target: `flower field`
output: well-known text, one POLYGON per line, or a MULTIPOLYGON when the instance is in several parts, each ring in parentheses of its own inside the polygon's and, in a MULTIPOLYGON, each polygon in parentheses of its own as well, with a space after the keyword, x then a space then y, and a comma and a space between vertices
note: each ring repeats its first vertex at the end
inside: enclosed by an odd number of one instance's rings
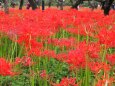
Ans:
POLYGON ((86 9, 79 11, 73 9, 61 10, 53 9, 49 8, 43 11, 38 9, 34 11, 30 10, 22 10, 10 9, 10 14, 6 15, 4 12, 0 12, 0 86, 115 86, 115 11, 111 11, 109 16, 104 16, 102 10, 97 10, 93 11, 86 9))

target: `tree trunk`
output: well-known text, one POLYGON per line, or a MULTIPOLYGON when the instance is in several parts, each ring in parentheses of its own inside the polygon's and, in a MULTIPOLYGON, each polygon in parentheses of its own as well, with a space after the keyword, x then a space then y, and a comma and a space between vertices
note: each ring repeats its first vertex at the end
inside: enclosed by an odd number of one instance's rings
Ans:
POLYGON ((28 0, 28 1, 30 4, 32 8, 32 10, 38 9, 37 8, 37 6, 35 1, 33 0, 28 0))
POLYGON ((9 13, 8 1, 7 0, 3 0, 4 6, 4 10, 6 14, 10 14, 9 13))
POLYGON ((104 15, 109 15, 110 8, 114 0, 108 0, 106 1, 105 2, 104 11, 104 15))
POLYGON ((53 0, 49 0, 48 5, 49 9, 51 7, 52 1, 53 0))
POLYGON ((64 1, 60 2, 60 10, 63 10, 63 2, 64 1))
POLYGON ((42 0, 42 10, 46 9, 45 8, 45 5, 44 0, 42 0))
POLYGON ((22 10, 22 5, 23 7, 24 0, 20 0, 20 4, 19 9, 22 10))
POLYGON ((102 5, 101 9, 104 10, 105 1, 101 1, 101 5, 102 5))

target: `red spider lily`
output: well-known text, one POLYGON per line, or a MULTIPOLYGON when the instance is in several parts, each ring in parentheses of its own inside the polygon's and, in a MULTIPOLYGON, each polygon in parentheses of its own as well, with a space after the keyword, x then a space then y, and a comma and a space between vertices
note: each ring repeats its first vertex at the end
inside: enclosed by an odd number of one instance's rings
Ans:
POLYGON ((42 48, 43 46, 44 45, 40 42, 35 41, 37 40, 32 40, 32 39, 28 42, 32 45, 29 45, 33 48, 42 48))
POLYGON ((86 60, 85 51, 84 51, 80 49, 75 49, 77 50, 73 50, 68 53, 68 57, 66 58, 69 58, 65 61, 69 64, 71 64, 75 66, 76 67, 84 67, 86 63, 86 60))
POLYGON ((111 68, 110 64, 102 63, 102 67, 105 73, 108 73, 111 69, 111 68))
POLYGON ((55 51, 51 50, 44 50, 41 54, 41 56, 50 57, 51 57, 55 58, 56 56, 56 55, 55 51))
POLYGON ((29 66, 33 65, 32 59, 29 57, 24 56, 23 58, 22 56, 22 64, 25 66, 29 66))
POLYGON ((62 26, 65 30, 66 27, 73 26, 75 18, 73 14, 70 12, 66 14, 64 12, 64 14, 63 18, 61 18, 62 24, 62 26))
POLYGON ((97 74, 98 73, 102 70, 106 73, 110 71, 111 68, 109 64, 97 62, 90 62, 88 65, 91 71, 97 74))
POLYGON ((103 17, 105 16, 100 16, 100 19, 99 16, 97 19, 96 17, 97 23, 97 25, 101 28, 106 28, 110 26, 110 24, 111 26, 113 21, 114 23, 112 16, 103 17), (106 21, 107 20, 109 21, 106 21))
POLYGON ((67 59, 68 55, 69 54, 64 53, 60 53, 56 55, 55 59, 59 60, 60 61, 65 62, 68 58, 67 59))
POLYGON ((110 29, 110 30, 104 28, 103 30, 102 28, 98 35, 99 42, 102 44, 104 44, 108 47, 115 47, 115 39, 114 41, 115 37, 115 30, 114 29, 110 29))
POLYGON ((87 48, 89 48, 87 50, 89 57, 94 58, 98 58, 99 57, 99 53, 101 48, 100 49, 100 44, 99 43, 95 43, 91 42, 93 43, 89 43, 87 48))
POLYGON ((115 81, 113 77, 107 78, 102 77, 102 79, 99 79, 97 83, 96 82, 96 86, 112 86, 112 83, 115 81))
POLYGON ((43 78, 47 78, 48 77, 48 73, 47 75, 46 70, 42 70, 40 74, 40 77, 43 78))
POLYGON ((28 49, 29 47, 36 48, 34 47, 42 48, 43 44, 39 42, 36 41, 35 38, 31 37, 31 35, 23 35, 19 37, 17 41, 19 44, 25 43, 24 44, 28 49))
POLYGON ((31 39, 31 37, 27 36, 25 37, 24 35, 24 37, 18 40, 18 44, 19 43, 23 44, 22 43, 24 44, 26 49, 27 49, 27 52, 29 56, 33 54, 37 56, 39 56, 41 52, 39 51, 43 48, 43 44, 40 42, 35 41, 37 40, 31 39))
MULTIPOLYGON (((82 35, 85 36, 88 35, 88 36, 93 36, 94 37, 94 32, 95 32, 94 25, 96 24, 94 23, 93 19, 91 19, 89 18, 89 15, 86 15, 85 17, 83 13, 81 16, 78 15, 78 17, 75 19, 75 21, 74 21, 74 25, 73 25, 74 27, 71 28, 71 27, 66 29, 68 32, 71 32, 72 34, 77 34, 78 35, 79 34, 79 35, 82 35), (81 17, 82 16, 82 17, 81 17)), ((93 17, 93 16, 90 16, 93 17)))
POLYGON ((34 47, 30 48, 27 52, 28 56, 35 55, 36 56, 40 56, 41 54, 41 52, 39 48, 32 48, 34 47))
POLYGON ((66 57, 65 62, 66 62, 71 65, 75 67, 79 67, 77 68, 81 67, 85 67, 86 63, 86 60, 87 48, 86 42, 80 42, 77 46, 75 50, 70 50, 67 55, 67 59, 66 57))
POLYGON ((12 72, 12 65, 3 58, 0 58, 0 75, 5 76, 11 76, 15 74, 16 73, 12 72))
POLYGON ((115 54, 110 54, 112 55, 107 55, 107 60, 111 63, 109 64, 115 65, 115 54))
POLYGON ((25 43, 23 44, 28 47, 30 44, 29 43, 31 39, 30 40, 31 35, 27 34, 29 35, 23 35, 19 36, 19 37, 17 41, 19 44, 25 43))
POLYGON ((78 48, 83 50, 85 53, 86 54, 91 58, 98 58, 99 57, 99 53, 101 48, 100 49, 100 44, 98 43, 93 42, 89 42, 88 44, 84 41, 82 42, 81 42, 78 44, 77 45, 78 48))
POLYGON ((15 60, 14 64, 17 65, 21 63, 22 59, 18 57, 16 57, 15 60))
POLYGON ((101 80, 98 80, 97 84, 95 85, 98 86, 104 86, 105 85, 105 81, 101 80))
POLYGON ((62 78, 61 82, 59 84, 55 84, 52 86, 78 86, 76 83, 76 79, 74 78, 69 77, 71 78, 62 78))
POLYGON ((98 62, 90 62, 88 65, 91 71, 97 74, 98 73, 102 70, 102 64, 98 62))
POLYGON ((58 39, 54 38, 56 39, 48 39, 48 43, 50 44, 54 44, 56 46, 62 47, 61 48, 65 46, 65 47, 69 48, 75 46, 75 39, 73 38, 67 38, 69 39, 65 38, 58 39))
POLYGON ((31 58, 27 56, 23 56, 22 58, 17 57, 15 60, 15 63, 16 65, 21 64, 24 66, 31 66, 35 63, 33 63, 31 58))
MULTIPOLYGON (((85 68, 86 64, 88 66, 91 71, 96 74, 96 73, 100 73, 101 69, 103 71, 104 75, 105 76, 98 80, 97 85, 98 86, 109 86, 112 82, 113 84, 113 79, 110 78, 111 74, 108 72, 112 72, 110 70, 114 71, 111 66, 114 66, 115 62, 114 58, 115 56, 114 54, 108 55, 107 56, 108 64, 103 62, 97 62, 99 57, 100 51, 100 46, 104 45, 108 47, 107 48, 111 47, 115 47, 115 27, 114 22, 115 24, 115 20, 114 12, 113 12, 108 16, 104 17, 102 13, 102 11, 96 11, 92 12, 89 10, 84 9, 86 10, 84 12, 80 11, 72 10, 64 10, 62 11, 54 9, 48 9, 43 12, 41 10, 31 11, 24 10, 20 11, 16 10, 11 10, 11 14, 7 15, 3 14, 5 13, 0 12, 0 31, 1 33, 5 33, 5 37, 7 34, 9 38, 13 41, 14 41, 18 42, 22 47, 22 43, 25 49, 23 53, 28 55, 21 58, 16 58, 15 63, 17 65, 19 64, 23 66, 33 66, 34 62, 32 60, 31 56, 35 55, 36 56, 41 56, 50 58, 54 58, 59 61, 68 63, 69 66, 71 70, 77 68, 79 69, 80 67, 85 68), (53 50, 49 50, 50 46, 48 44, 47 49, 48 47, 47 51, 45 47, 44 48, 44 43, 47 43, 53 45, 53 47, 57 46, 63 50, 63 46, 65 48, 66 46, 66 53, 59 51, 61 53, 56 54, 53 50), (72 35, 68 35, 68 36, 72 36, 70 38, 63 38, 57 39, 59 38, 52 38, 59 33, 57 32, 63 30, 67 31, 72 35), (76 34, 80 36, 80 38, 85 36, 90 36, 94 38, 94 42, 90 42, 90 37, 88 43, 86 42, 77 41, 76 39, 72 38, 72 37, 76 38, 76 34), (95 42, 95 38, 97 38, 98 42, 96 40, 95 42), (18 40, 16 41, 16 36, 18 40), (39 42, 37 40, 38 38, 39 42)), ((0 75, 4 75, 5 76, 10 75, 14 75, 14 72, 12 72, 11 64, 5 60, 1 59, 0 60, 0 75)), ((59 84, 54 84, 54 86, 77 86, 75 78, 63 78, 60 82, 59 84)), ((40 74, 41 78, 46 78, 47 80, 48 75, 44 69, 40 74)), ((35 70, 31 72, 35 75, 35 70)), ((81 80, 79 81, 83 81, 85 80, 81 80)), ((93 75, 92 73, 90 74, 93 75)))
POLYGON ((67 30, 68 32, 73 34, 86 36, 85 29, 81 28, 80 29, 78 28, 68 28, 67 30))

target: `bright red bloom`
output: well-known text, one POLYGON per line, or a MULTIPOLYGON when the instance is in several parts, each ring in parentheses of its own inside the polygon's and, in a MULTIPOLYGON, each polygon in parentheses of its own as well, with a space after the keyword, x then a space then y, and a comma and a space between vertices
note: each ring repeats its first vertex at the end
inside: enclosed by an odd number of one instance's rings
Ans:
POLYGON ((114 78, 113 77, 107 78, 106 79, 103 75, 102 78, 103 79, 99 79, 96 85, 97 86, 112 86, 113 81, 114 83, 114 78))
POLYGON ((110 71, 111 68, 109 64, 96 62, 90 62, 88 66, 89 66, 90 70, 95 73, 99 73, 101 70, 105 70, 103 71, 106 72, 110 71))
POLYGON ((85 52, 84 51, 80 49, 75 49, 77 50, 70 51, 68 54, 68 58, 66 62, 71 65, 74 65, 76 67, 84 67, 86 63, 85 52))
POLYGON ((102 63, 102 67, 105 73, 109 72, 111 69, 111 68, 110 64, 102 63))
POLYGON ((75 38, 64 38, 58 39, 54 38, 56 39, 48 39, 48 43, 50 44, 54 44, 53 45, 61 47, 61 48, 65 46, 65 47, 69 48, 75 46, 75 38))
POLYGON ((101 72, 99 71, 102 70, 102 66, 103 66, 101 63, 97 62, 90 62, 88 66, 92 72, 97 73, 101 72))
POLYGON ((18 57, 16 57, 15 60, 14 64, 17 65, 21 63, 22 59, 18 57))
POLYGON ((108 47, 115 47, 115 39, 114 41, 115 37, 115 30, 113 29, 108 29, 102 28, 104 29, 101 29, 98 35, 99 42, 102 44, 104 44, 108 47))
POLYGON ((58 61, 63 61, 63 62, 67 61, 68 57, 67 59, 68 55, 69 54, 64 53, 60 53, 56 55, 55 59, 60 60, 58 61))
POLYGON ((55 51, 51 50, 44 50, 41 54, 41 56, 50 57, 54 57, 52 58, 56 57, 56 55, 55 51))
POLYGON ((0 58, 0 75, 5 76, 11 76, 15 74, 12 72, 12 65, 3 58, 0 58))
POLYGON ((111 63, 109 64, 115 65, 115 54, 110 54, 112 55, 107 55, 107 60, 111 63))
POLYGON ((95 85, 98 86, 104 86, 105 85, 105 81, 101 80, 98 80, 97 84, 95 85))
POLYGON ((54 86, 78 86, 76 83, 76 79, 74 78, 62 78, 61 82, 58 84, 54 84, 54 86))
POLYGON ((33 47, 29 50, 28 50, 27 54, 28 52, 28 56, 34 55, 39 56, 41 55, 41 52, 39 48, 33 48, 33 47))
POLYGON ((89 57, 94 58, 98 58, 99 56, 100 48, 100 44, 96 43, 89 43, 87 48, 89 48, 87 50, 89 57))

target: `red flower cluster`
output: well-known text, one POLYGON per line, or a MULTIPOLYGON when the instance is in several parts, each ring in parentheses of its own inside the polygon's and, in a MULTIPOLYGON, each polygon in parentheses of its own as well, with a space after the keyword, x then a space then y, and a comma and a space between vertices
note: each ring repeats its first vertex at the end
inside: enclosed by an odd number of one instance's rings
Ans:
POLYGON ((108 47, 115 47, 115 39, 114 41, 115 37, 115 29, 114 28, 112 29, 108 29, 102 28, 104 29, 101 29, 98 35, 99 42, 102 44, 104 44, 108 47))
POLYGON ((111 63, 109 64, 115 65, 115 54, 110 54, 112 55, 107 55, 107 60, 111 63))
POLYGON ((75 46, 75 38, 67 38, 55 39, 57 38, 54 39, 50 38, 52 39, 48 39, 48 43, 50 44, 54 44, 53 45, 61 47, 61 48, 65 46, 65 47, 69 48, 75 46))
MULTIPOLYGON (((22 51, 24 55, 28 55, 27 56, 23 56, 20 58, 16 57, 14 64, 15 64, 17 68, 21 63, 21 67, 26 66, 33 66, 35 60, 30 57, 34 57, 35 59, 42 58, 46 57, 46 58, 59 60, 61 62, 67 63, 70 68, 72 69, 77 68, 79 73, 79 68, 83 68, 84 71, 86 67, 86 66, 92 71, 91 75, 100 73, 101 69, 104 73, 104 75, 107 75, 115 64, 115 51, 110 52, 113 54, 108 54, 108 49, 111 50, 111 46, 114 50, 115 48, 115 17, 115 13, 113 10, 110 14, 110 16, 103 16, 102 11, 93 11, 93 12, 89 10, 80 11, 72 10, 65 10, 61 11, 56 9, 47 9, 42 12, 41 10, 31 11, 33 10, 26 11, 28 10, 17 11, 19 10, 11 10, 11 14, 7 15, 6 15, 2 12, 0 12, 0 33, 2 33, 1 37, 5 35, 6 36, 12 41, 12 47, 13 45, 13 41, 17 43, 12 50, 17 50, 16 52, 18 55, 18 46, 25 47, 20 51, 22 51), (101 60, 103 59, 108 61, 104 62, 101 60), (104 58, 107 54, 107 58, 105 59, 104 58), (106 50, 103 49, 103 45, 104 46, 106 50)), ((11 63, 7 61, 3 58, 0 58, 0 75, 4 76, 13 75, 14 75, 14 72, 12 72, 12 67, 11 63)), ((75 78, 63 78, 60 82, 59 84, 55 84, 54 86, 77 86, 75 78)), ((107 85, 109 79, 104 80, 102 79, 98 81, 97 86, 107 85)), ((43 69, 40 74, 41 78, 45 78, 48 76, 45 70, 43 69)), ((38 62, 43 60, 39 60, 37 63, 37 67, 40 67, 42 63, 38 63, 38 62)), ((34 74, 36 71, 36 67, 34 71, 33 69, 31 70, 34 74)), ((3 43, 6 43, 6 41, 2 43, 2 40, 0 45, 1 47, 3 43)), ((47 66, 42 68, 50 67, 45 65, 44 65, 41 66, 45 66, 47 66)), ((84 78, 86 74, 83 74, 84 78)), ((85 80, 80 80, 84 81, 85 84, 85 80)), ((47 63, 50 64, 50 62, 47 63)), ((74 71, 69 71, 72 72, 74 71)), ((110 76, 112 75, 111 73, 110 76)), ((49 76, 48 79, 50 78, 49 76)), ((82 83, 81 81, 80 84, 82 83)), ((39 68, 38 69, 39 72, 39 68)))
POLYGON ((45 70, 42 70, 40 74, 40 77, 43 78, 47 78, 48 76, 48 75, 45 70))
POLYGON ((97 62, 90 62, 88 65, 88 66, 92 72, 96 73, 97 74, 102 70, 105 72, 103 73, 108 73, 106 72, 110 71, 111 67, 109 64, 97 62))
POLYGON ((15 60, 15 65, 22 64, 24 66, 31 66, 35 63, 33 63, 31 58, 26 56, 24 56, 21 58, 17 57, 15 60))
POLYGON ((0 58, 0 75, 5 76, 11 76, 15 74, 16 73, 12 72, 12 67, 11 63, 6 61, 4 58, 0 58))
POLYGON ((76 79, 74 78, 62 78, 61 82, 58 84, 54 84, 54 86, 78 86, 76 83, 76 79))

